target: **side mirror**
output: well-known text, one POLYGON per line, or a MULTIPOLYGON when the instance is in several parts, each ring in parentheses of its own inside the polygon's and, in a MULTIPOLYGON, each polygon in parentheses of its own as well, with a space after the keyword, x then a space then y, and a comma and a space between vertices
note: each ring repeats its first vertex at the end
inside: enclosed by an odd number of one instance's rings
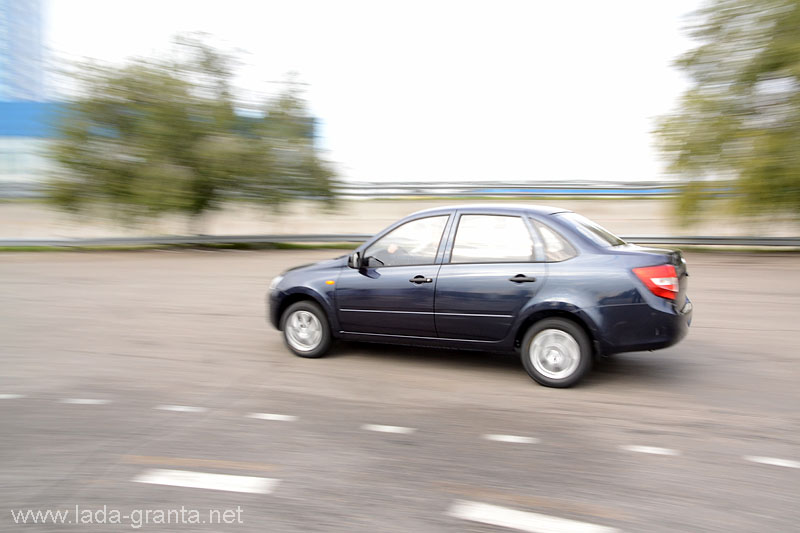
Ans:
POLYGON ((356 251, 351 254, 348 258, 348 262, 347 263, 350 268, 357 269, 361 268, 361 256, 360 252, 356 251))

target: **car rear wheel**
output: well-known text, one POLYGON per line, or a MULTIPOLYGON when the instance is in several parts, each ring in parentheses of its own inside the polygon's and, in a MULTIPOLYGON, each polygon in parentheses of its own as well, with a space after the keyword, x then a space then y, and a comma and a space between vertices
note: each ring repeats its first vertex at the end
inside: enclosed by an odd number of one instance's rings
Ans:
POLYGON ((535 323, 525 334, 521 347, 521 358, 524 367, 532 379, 545 386, 564 388, 576 384, 591 369, 591 347, 588 337, 582 328, 570 320, 559 318, 548 318, 535 323))
POLYGON ((329 349, 332 339, 329 325, 324 312, 317 304, 309 301, 301 301, 290 305, 283 314, 280 323, 286 345, 292 352, 299 356, 309 358, 317 358, 323 356, 329 349))

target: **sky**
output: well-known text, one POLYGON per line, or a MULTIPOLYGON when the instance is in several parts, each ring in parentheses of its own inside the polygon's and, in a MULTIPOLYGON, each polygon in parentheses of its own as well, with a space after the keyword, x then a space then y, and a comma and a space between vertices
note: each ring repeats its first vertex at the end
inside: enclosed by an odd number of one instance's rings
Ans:
POLYGON ((463 1, 439 0, 394 2, 335 0, 256 1, 152 0, 46 0, 46 43, 56 61, 87 57, 120 64, 126 57, 162 55, 176 33, 198 31, 209 33, 214 44, 243 53, 236 83, 248 97, 274 93, 288 73, 294 71, 305 85, 309 107, 320 123, 319 143, 344 179, 352 181, 499 181, 512 182, 563 181, 648 181, 668 178, 653 142, 655 118, 674 109, 688 81, 671 65, 674 59, 694 45, 683 32, 689 14, 700 6, 700 0, 646 1, 463 1))

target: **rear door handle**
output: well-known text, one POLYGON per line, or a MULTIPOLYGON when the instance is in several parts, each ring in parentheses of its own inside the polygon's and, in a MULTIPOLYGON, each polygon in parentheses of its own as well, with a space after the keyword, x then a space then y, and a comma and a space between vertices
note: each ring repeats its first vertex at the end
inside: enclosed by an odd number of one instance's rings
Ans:
POLYGON ((536 278, 534 277, 529 277, 522 274, 519 274, 515 276, 508 279, 511 281, 515 283, 536 282, 536 278))
POLYGON ((432 278, 427 278, 421 275, 418 275, 413 278, 412 277, 409 281, 416 284, 428 283, 432 283, 432 278))

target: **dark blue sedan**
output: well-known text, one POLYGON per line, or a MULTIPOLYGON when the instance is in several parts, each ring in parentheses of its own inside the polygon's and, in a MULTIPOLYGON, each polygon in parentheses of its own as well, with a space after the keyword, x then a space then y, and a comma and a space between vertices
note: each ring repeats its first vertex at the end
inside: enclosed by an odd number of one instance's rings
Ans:
POLYGON ((693 307, 686 295, 687 266, 680 252, 641 247, 627 243, 581 215, 561 209, 542 206, 458 206, 423 210, 396 222, 346 256, 290 270, 274 279, 268 293, 270 321, 283 333, 287 347, 300 357, 321 357, 336 339, 521 353, 522 365, 533 379, 545 386, 567 387, 577 383, 589 370, 594 358, 621 352, 659 349, 673 345, 687 334, 693 307))

